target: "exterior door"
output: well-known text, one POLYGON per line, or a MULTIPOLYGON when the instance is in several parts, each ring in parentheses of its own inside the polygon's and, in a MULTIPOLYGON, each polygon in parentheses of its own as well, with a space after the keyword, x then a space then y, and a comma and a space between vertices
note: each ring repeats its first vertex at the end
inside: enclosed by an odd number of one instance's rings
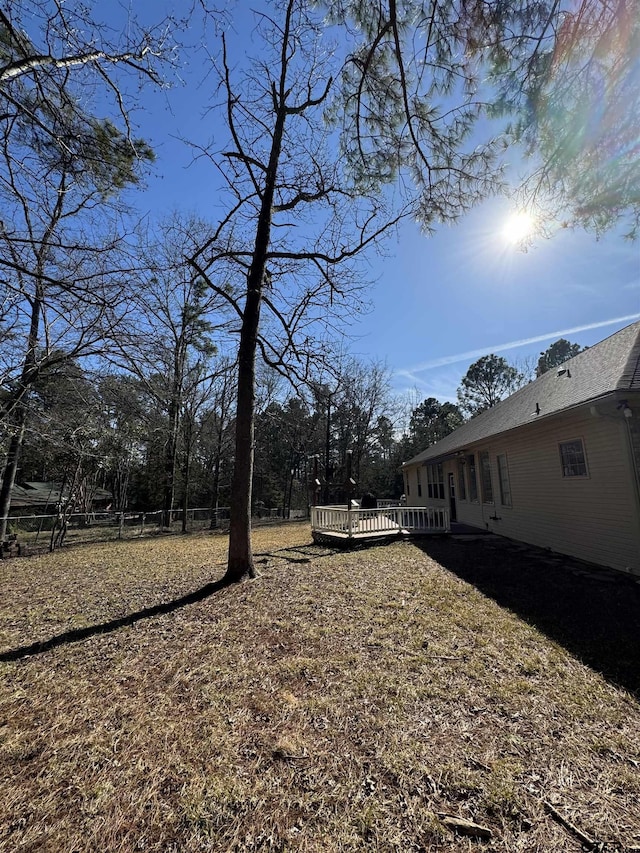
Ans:
POLYGON ((456 521, 457 518, 456 511, 455 482, 454 473, 448 473, 449 493, 450 521, 456 521))

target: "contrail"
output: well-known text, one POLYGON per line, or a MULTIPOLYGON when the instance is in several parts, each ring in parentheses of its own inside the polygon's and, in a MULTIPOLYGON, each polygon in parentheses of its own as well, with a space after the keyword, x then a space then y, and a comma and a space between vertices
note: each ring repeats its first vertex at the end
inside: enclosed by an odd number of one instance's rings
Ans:
POLYGON ((411 377, 416 373, 443 366, 480 357, 490 352, 494 353, 517 348, 548 340, 616 324, 631 322, 640 318, 640 313, 638 313, 616 318, 573 327, 501 344, 485 347, 453 355, 437 358, 420 364, 412 368, 398 369, 395 374, 411 377))

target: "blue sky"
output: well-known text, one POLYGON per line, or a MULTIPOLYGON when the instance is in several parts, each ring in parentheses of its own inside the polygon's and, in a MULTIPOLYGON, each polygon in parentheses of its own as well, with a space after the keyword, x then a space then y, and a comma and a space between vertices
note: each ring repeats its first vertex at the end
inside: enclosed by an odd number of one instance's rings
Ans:
POLYGON ((374 311, 363 323, 363 337, 358 344, 361 352, 386 358, 394 370, 396 389, 416 388, 422 395, 455 400, 455 390, 471 362, 490 352, 499 353, 510 361, 531 360, 560 336, 583 345, 592 345, 640 317, 640 247, 625 240, 620 234, 610 233, 599 240, 583 231, 561 230, 549 239, 537 241, 526 253, 507 243, 501 233, 510 212, 509 201, 493 198, 452 228, 441 228, 433 238, 426 238, 415 229, 406 228, 395 245, 388 247, 393 256, 381 264, 374 311))
MULTIPOLYGON (((433 237, 423 236, 416 225, 407 224, 384 247, 385 256, 368 258, 373 308, 352 330, 351 350, 362 358, 384 360, 392 371, 395 391, 455 400, 455 391, 469 364, 484 354, 497 351, 511 361, 532 359, 561 335, 584 346, 595 344, 640 316, 640 244, 626 241, 614 231, 599 239, 582 231, 560 230, 552 238, 538 241, 526 253, 508 245, 500 233, 512 207, 507 199, 492 199, 472 212, 456 226, 440 228, 433 237)), ((134 200, 138 208, 153 217, 178 209, 199 213, 203 218, 215 218, 216 175, 211 162, 193 160, 193 154, 180 137, 203 143, 216 134, 214 113, 207 113, 208 84, 199 85, 205 68, 196 62, 182 70, 188 86, 176 86, 167 92, 144 95, 143 108, 136 116, 142 133, 156 147, 157 163, 145 191, 134 200)), ((236 17, 236 30, 241 37, 247 23, 246 13, 236 17)), ((161 16, 161 4, 143 4, 145 11, 161 16)))

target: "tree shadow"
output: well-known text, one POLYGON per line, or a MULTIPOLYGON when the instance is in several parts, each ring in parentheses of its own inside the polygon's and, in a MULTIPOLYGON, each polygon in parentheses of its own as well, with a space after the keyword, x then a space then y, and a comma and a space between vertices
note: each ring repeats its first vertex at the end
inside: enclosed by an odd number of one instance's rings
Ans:
POLYGON ((265 563, 269 562, 269 557, 273 560, 282 560, 289 563, 300 564, 306 564, 318 559, 333 556, 342 549, 320 546, 312 542, 308 544, 299 546, 292 546, 253 553, 257 563, 265 563))
MULTIPOLYGON (((176 599, 147 607, 121 617, 101 623, 69 630, 47 639, 0 652, 0 662, 14 662, 24 658, 44 653, 61 646, 83 641, 91 637, 108 634, 119 629, 156 616, 169 614, 191 604, 200 602, 234 583, 222 578, 176 599)), ((282 560, 293 563, 304 564, 323 556, 330 556, 334 551, 323 552, 311 543, 310 545, 279 549, 272 551, 255 553, 257 563, 268 562, 269 558, 282 560), (298 555, 293 557, 292 552, 298 555)))
POLYGON ((69 630, 45 640, 11 649, 0 653, 0 662, 11 662, 46 652, 61 646, 82 641, 91 637, 110 633, 124 627, 129 627, 140 621, 171 613, 191 604, 200 602, 231 584, 222 579, 207 584, 200 588, 179 598, 141 609, 121 617, 102 623, 69 630))
POLYGON ((441 565, 526 621, 613 683, 640 697, 640 585, 630 576, 589 565, 539 548, 524 546, 509 540, 490 538, 458 541, 450 538, 416 540, 415 544, 441 565))

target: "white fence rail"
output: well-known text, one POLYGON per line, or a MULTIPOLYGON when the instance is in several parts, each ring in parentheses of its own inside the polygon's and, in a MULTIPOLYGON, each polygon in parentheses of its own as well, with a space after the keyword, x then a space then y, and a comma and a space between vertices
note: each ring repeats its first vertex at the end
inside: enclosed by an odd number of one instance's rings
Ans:
POLYGON ((386 534, 405 531, 411 533, 428 533, 449 532, 450 528, 449 510, 445 508, 425 507, 387 507, 372 509, 350 509, 346 507, 326 506, 311 507, 311 521, 312 531, 319 533, 328 533, 348 537, 386 534))

